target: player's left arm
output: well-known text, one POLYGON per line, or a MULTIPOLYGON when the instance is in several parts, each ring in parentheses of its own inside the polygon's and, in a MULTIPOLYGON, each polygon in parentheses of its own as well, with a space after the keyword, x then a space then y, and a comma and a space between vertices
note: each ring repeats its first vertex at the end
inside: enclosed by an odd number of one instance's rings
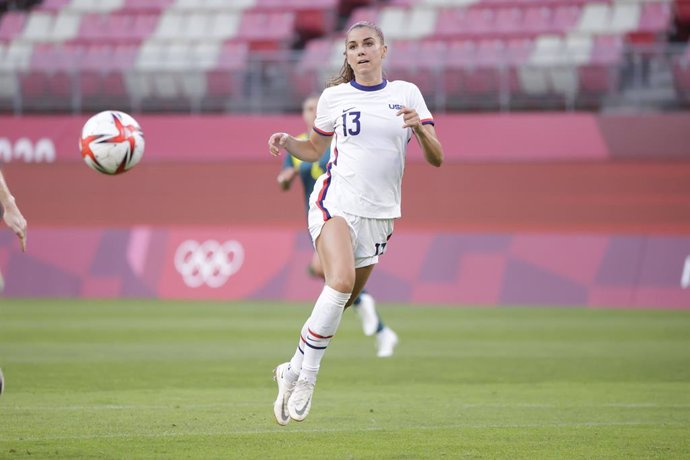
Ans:
POLYGON ((402 115, 404 124, 403 127, 412 129, 418 142, 422 149, 427 162, 434 166, 441 167, 444 157, 443 148, 436 134, 433 124, 423 124, 417 112, 414 108, 404 107, 397 113, 398 117, 402 115))

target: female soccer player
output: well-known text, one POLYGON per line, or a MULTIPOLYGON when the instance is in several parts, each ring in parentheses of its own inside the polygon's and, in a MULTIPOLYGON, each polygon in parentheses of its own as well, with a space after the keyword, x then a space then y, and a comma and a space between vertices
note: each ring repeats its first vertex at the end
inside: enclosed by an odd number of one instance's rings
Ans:
MULTIPOLYGON (((363 290, 353 304, 360 319, 363 331, 366 336, 376 335, 376 344, 377 356, 384 358, 392 356, 398 341, 397 334, 389 327, 384 324, 376 309, 375 301, 372 295, 363 290)), ((277 180, 282 190, 289 190, 292 183, 296 177, 300 178, 305 196, 306 211, 309 209, 309 199, 317 179, 325 172, 330 155, 330 148, 327 148, 318 162, 305 162, 286 154, 283 163, 283 168, 278 175, 277 180)), ((302 105, 302 116, 309 131, 313 128, 315 120, 318 96, 314 95, 306 98, 302 105)), ((317 253, 315 252, 308 268, 310 274, 315 277, 323 279, 324 273, 317 253)), ((308 139, 308 133, 298 135, 298 139, 308 139)))
POLYGON ((345 45, 345 61, 340 73, 323 92, 318 103, 314 129, 308 139, 299 139, 282 132, 272 134, 268 142, 270 154, 278 155, 283 148, 302 161, 317 162, 332 140, 332 153, 326 172, 318 180, 310 197, 309 229, 325 275, 325 285, 301 331, 300 341, 291 361, 277 366, 273 373, 278 385, 278 396, 274 405, 274 413, 279 424, 284 425, 291 419, 301 422, 308 415, 321 359, 337 329, 344 309, 359 295, 393 232, 393 221, 401 216, 401 186, 406 146, 414 134, 428 162, 438 168, 443 162, 443 149, 436 135, 432 117, 418 88, 412 82, 384 80, 382 66, 387 50, 381 29, 373 23, 358 22, 348 30, 345 45))

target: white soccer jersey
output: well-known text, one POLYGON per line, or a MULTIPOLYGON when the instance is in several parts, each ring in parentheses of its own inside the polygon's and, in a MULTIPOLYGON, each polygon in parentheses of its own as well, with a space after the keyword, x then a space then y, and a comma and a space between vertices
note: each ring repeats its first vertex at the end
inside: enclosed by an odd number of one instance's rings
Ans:
POLYGON ((417 86, 408 81, 385 81, 375 86, 362 86, 353 81, 328 88, 322 94, 318 103, 314 131, 325 136, 333 136, 330 161, 326 172, 316 184, 311 198, 324 213, 324 220, 330 218, 328 211, 329 205, 351 214, 371 218, 397 218, 401 216, 401 184, 404 168, 406 148, 413 134, 411 128, 403 128, 403 117, 395 114, 403 107, 415 108, 423 124, 433 124, 433 119, 417 86))

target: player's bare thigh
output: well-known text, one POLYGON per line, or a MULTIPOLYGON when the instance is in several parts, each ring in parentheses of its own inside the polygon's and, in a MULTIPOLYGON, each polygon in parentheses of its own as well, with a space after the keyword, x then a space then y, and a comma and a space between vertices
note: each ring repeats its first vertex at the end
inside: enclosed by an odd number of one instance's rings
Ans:
POLYGON ((356 280, 354 253, 350 233, 350 229, 345 219, 339 216, 335 216, 324 223, 315 245, 322 267, 326 284, 337 291, 342 292, 352 292, 355 286, 355 278, 356 280))

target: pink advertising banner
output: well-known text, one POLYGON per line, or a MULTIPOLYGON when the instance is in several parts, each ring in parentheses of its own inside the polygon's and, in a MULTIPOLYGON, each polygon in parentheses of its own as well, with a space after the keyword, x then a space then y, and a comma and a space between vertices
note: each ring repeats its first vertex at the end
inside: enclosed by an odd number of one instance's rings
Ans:
MULTIPOLYGON (((372 276, 368 288, 382 302, 398 302, 414 304, 473 305, 487 306, 514 305, 690 309, 690 236, 658 235, 622 235, 574 233, 504 233, 484 234, 402 230, 396 232, 386 253, 372 276)), ((319 292, 322 283, 307 276, 306 267, 312 255, 311 243, 305 230, 246 226, 182 226, 156 227, 143 226, 115 229, 93 227, 32 229, 29 252, 21 253, 11 232, 0 232, 0 268, 4 276, 4 297, 47 297, 205 299, 229 300, 262 299, 311 302, 319 292)))
MULTIPOLYGON (((690 158, 690 113, 643 115, 606 115, 570 113, 542 114, 435 114, 436 128, 445 146, 447 161, 526 161, 561 160, 597 160, 633 157, 660 159, 677 158, 690 158)), ((144 130, 146 141, 146 161, 178 161, 189 162, 238 160, 271 161, 266 148, 268 136, 273 132, 280 131, 298 134, 306 130, 299 115, 205 115, 201 116, 134 114, 144 130)), ((77 146, 82 126, 88 116, 0 116, 0 162, 48 162, 81 160, 77 146)), ((423 161, 418 145, 412 141, 408 157, 413 161, 423 161)))

